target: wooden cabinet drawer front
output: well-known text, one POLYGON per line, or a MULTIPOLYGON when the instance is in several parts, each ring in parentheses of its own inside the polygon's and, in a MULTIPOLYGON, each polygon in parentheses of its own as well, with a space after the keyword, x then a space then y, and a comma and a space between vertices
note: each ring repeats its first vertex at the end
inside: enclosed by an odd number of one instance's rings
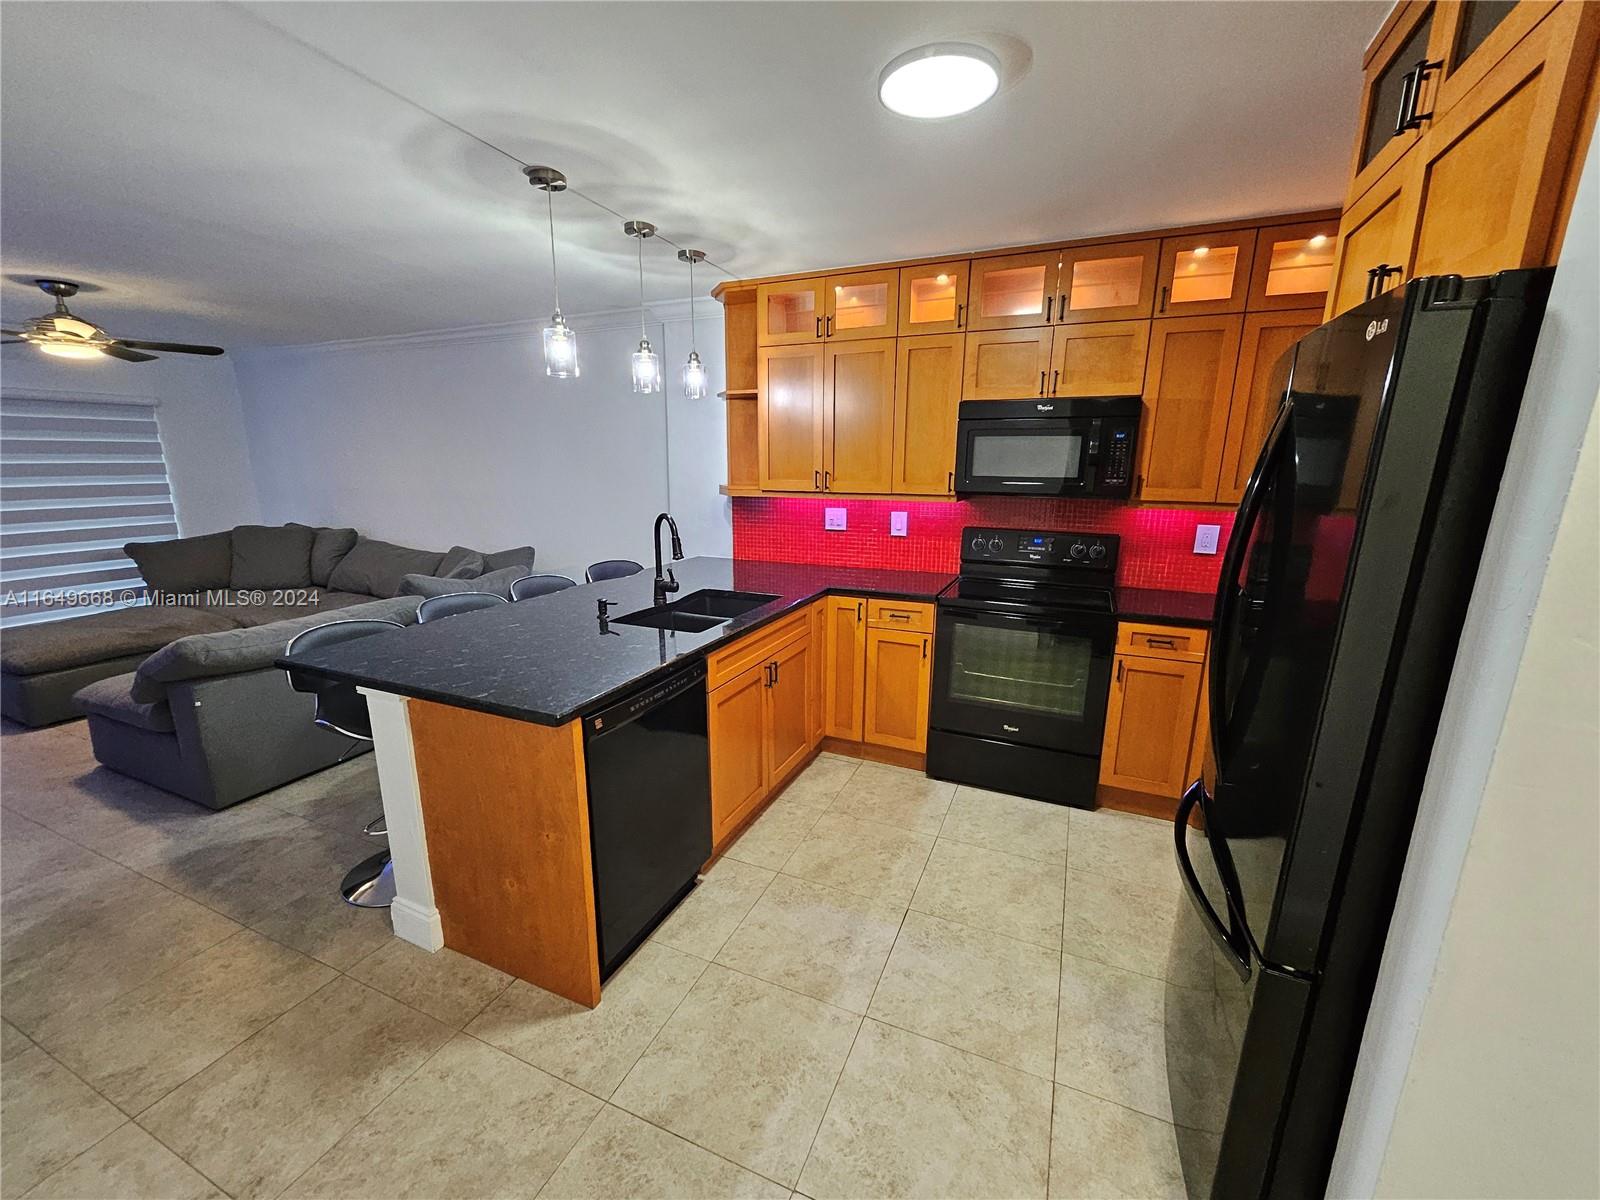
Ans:
POLYGON ((1122 653, 1196 661, 1203 660, 1208 642, 1207 630, 1197 628, 1134 623, 1119 623, 1117 651, 1122 653))
POLYGON ((869 627, 895 628, 927 633, 932 631, 934 619, 933 606, 929 604, 878 600, 868 600, 867 605, 867 622, 869 627))
POLYGON ((749 668, 773 657, 780 646, 792 637, 808 632, 809 613, 805 608, 734 643, 707 656, 707 686, 710 691, 731 680, 749 668))

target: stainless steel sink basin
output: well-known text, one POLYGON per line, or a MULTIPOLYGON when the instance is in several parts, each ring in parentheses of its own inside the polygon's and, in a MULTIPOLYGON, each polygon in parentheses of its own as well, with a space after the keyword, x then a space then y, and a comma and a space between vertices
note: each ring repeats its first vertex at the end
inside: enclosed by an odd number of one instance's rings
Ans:
POLYGON ((778 599, 777 595, 712 589, 702 589, 666 606, 641 610, 613 619, 614 623, 628 624, 689 633, 704 632, 726 621, 778 599))

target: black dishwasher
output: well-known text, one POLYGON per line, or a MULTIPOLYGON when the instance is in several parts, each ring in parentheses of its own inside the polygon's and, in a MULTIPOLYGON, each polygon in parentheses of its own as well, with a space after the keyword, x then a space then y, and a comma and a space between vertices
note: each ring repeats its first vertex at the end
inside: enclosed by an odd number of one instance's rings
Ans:
POLYGON ((698 871, 712 854, 705 662, 698 661, 643 687, 583 720, 601 976, 608 977, 695 883, 698 871))

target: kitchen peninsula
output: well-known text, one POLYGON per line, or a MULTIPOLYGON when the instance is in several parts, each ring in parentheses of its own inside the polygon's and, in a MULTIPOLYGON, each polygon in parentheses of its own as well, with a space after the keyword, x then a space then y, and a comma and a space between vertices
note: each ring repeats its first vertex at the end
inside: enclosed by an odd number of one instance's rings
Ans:
POLYGON ((952 577, 943 574, 693 558, 673 563, 684 600, 698 592, 754 594, 755 608, 692 632, 705 618, 676 620, 677 629, 631 624, 621 619, 652 606, 653 577, 648 571, 296 655, 279 662, 357 685, 368 699, 396 887, 392 916, 396 935, 432 951, 446 945, 584 1005, 599 1003, 602 970, 583 720, 693 664, 704 664, 714 751, 709 788, 713 852, 727 844, 815 755, 838 709, 855 707, 861 753, 874 739, 886 759, 907 762, 925 721, 931 602, 952 577), (825 658, 848 651, 828 628, 830 605, 871 639, 875 620, 883 622, 881 666, 824 671, 825 658), (862 682, 882 671, 876 694, 862 682), (912 676, 902 684, 896 672, 901 663, 912 676))

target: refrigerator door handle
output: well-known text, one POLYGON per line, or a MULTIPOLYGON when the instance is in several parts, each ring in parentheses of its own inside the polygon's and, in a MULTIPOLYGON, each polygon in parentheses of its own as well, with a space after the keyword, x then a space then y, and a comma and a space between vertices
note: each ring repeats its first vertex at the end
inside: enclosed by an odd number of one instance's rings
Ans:
POLYGON ((1244 491, 1224 555, 1213 618, 1214 647, 1208 663, 1207 696, 1210 707, 1210 731, 1214 760, 1220 773, 1224 763, 1225 735, 1228 715, 1225 691, 1230 646, 1228 635, 1238 600, 1235 582, 1243 565, 1251 532, 1267 492, 1266 483, 1280 446, 1286 441, 1295 403, 1289 399, 1281 406, 1244 491))
MULTIPOLYGON (((1186 833, 1191 812, 1198 804, 1205 814, 1203 800, 1205 789, 1203 780, 1196 780, 1182 797, 1174 818, 1174 840, 1177 865, 1190 898, 1217 947, 1221 950, 1230 967, 1241 980, 1248 980, 1253 969, 1247 941, 1241 930, 1242 917, 1235 913, 1232 899, 1226 904, 1229 919, 1226 926, 1201 887, 1189 855, 1186 833)), ((1217 836, 1208 821, 1207 839, 1217 836)))

